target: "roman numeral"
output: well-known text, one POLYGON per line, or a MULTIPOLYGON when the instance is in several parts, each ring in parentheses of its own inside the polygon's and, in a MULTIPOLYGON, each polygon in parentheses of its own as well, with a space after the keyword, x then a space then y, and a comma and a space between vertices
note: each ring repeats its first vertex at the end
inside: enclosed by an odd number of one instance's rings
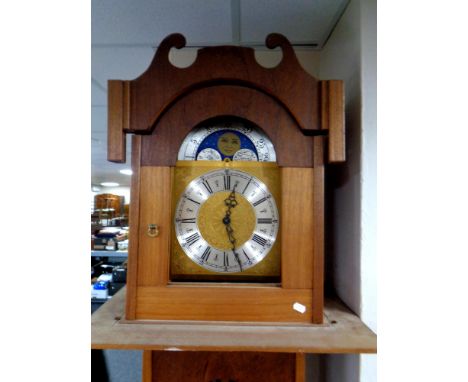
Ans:
POLYGON ((257 221, 258 224, 271 224, 273 223, 273 219, 271 218, 258 218, 257 221))
POLYGON ((198 232, 197 232, 193 234, 186 239, 186 245, 187 243, 190 247, 192 245, 200 239, 200 236, 198 232))
POLYGON ((242 192, 243 195, 251 182, 253 178, 250 178, 250 179, 246 185, 242 192))
POLYGON ((181 223, 194 223, 196 222, 196 218, 186 218, 184 219, 176 219, 176 222, 181 223))
POLYGON ((253 242, 254 241, 263 247, 266 245, 267 241, 267 240, 255 234, 254 235, 252 238, 253 242))
POLYGON ((214 193, 213 192, 213 191, 210 185, 207 180, 203 180, 202 185, 203 183, 203 185, 210 194, 214 193))
POLYGON ((224 256, 224 265, 225 267, 229 267, 229 261, 228 254, 225 252, 223 252, 224 256))
POLYGON ((251 260, 246 253, 244 249, 242 249, 242 251, 244 255, 250 264, 251 260))
POLYGON ((261 199, 254 203, 253 204, 254 207, 266 201, 267 199, 267 197, 265 197, 261 199))
POLYGON ((205 262, 207 261, 211 253, 211 247, 208 246, 203 253, 201 257, 202 261, 205 262))
POLYGON ((186 199, 187 199, 198 205, 200 205, 200 203, 190 198, 186 197, 186 199))
POLYGON ((225 175, 224 178, 224 189, 226 190, 230 190, 231 186, 231 176, 229 175, 225 175))

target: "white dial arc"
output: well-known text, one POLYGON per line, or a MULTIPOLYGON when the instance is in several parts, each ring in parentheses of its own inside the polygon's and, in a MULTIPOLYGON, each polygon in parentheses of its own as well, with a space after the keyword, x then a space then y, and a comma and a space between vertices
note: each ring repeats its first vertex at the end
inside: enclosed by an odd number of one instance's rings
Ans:
POLYGON ((279 216, 275 200, 265 184, 261 180, 250 174, 239 170, 227 169, 219 169, 207 173, 191 181, 180 198, 176 207, 174 221, 177 240, 185 253, 190 259, 199 265, 213 272, 224 273, 241 272, 256 265, 266 257, 276 240, 279 226, 279 216), (245 198, 255 213, 255 227, 246 241, 238 244, 235 249, 236 254, 231 250, 224 248, 217 248, 204 237, 199 226, 199 212, 205 202, 218 193, 232 190, 236 191, 237 198, 245 198))
POLYGON ((235 161, 257 161, 257 157, 255 153, 251 150, 249 149, 240 149, 234 154, 233 159, 235 161))
MULTIPOLYGON (((237 132, 244 135, 250 141, 257 151, 257 155, 252 155, 247 159, 243 159, 241 155, 238 160, 257 160, 258 155, 258 161, 276 162, 276 155, 273 144, 266 134, 259 129, 254 127, 251 127, 239 121, 234 122, 220 122, 193 129, 185 138, 181 145, 178 155, 178 160, 198 160, 197 156, 198 150, 203 141, 212 134, 219 131, 226 130, 236 131, 237 132)), ((206 160, 205 157, 201 158, 206 160)), ((218 159, 210 159, 214 160, 218 159)))
POLYGON ((222 158, 220 154, 215 150, 211 148, 206 148, 201 151, 198 154, 196 159, 199 160, 221 160, 222 158))

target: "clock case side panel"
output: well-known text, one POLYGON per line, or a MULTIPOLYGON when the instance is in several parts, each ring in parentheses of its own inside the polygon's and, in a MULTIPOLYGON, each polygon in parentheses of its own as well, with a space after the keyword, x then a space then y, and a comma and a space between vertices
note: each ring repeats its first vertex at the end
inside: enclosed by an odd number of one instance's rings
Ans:
POLYGON ((312 316, 312 322, 318 324, 323 323, 324 295, 324 260, 325 222, 325 176, 324 157, 326 137, 319 136, 314 138, 314 157, 313 190, 313 212, 312 216, 313 222, 313 258, 312 262, 313 276, 313 290, 314 310, 312 316))
POLYGON ((138 286, 166 286, 169 282, 169 259, 172 221, 171 200, 173 168, 169 167, 154 167, 142 166, 140 169, 141 176, 140 187, 140 227, 138 239, 139 243, 138 258, 139 265, 137 274, 138 282, 138 286), (156 233, 149 232, 151 225, 156 227, 156 233))
POLYGON ((130 229, 128 263, 126 310, 126 320, 132 320, 137 319, 136 315, 137 307, 137 298, 140 286, 151 285, 163 286, 168 284, 170 239, 171 232, 170 227, 171 210, 170 206, 173 169, 169 167, 141 167, 141 136, 134 135, 132 139, 132 168, 133 172, 131 186, 130 218, 129 225, 130 229), (152 237, 148 234, 150 224, 157 224, 157 237, 152 237))
POLYGON ((129 239, 127 273, 126 292, 126 299, 125 316, 127 320, 136 320, 136 306, 138 265, 138 246, 139 242, 138 238, 140 230, 139 224, 140 224, 139 208, 140 184, 141 140, 141 136, 135 135, 132 138, 132 150, 131 165, 132 169, 131 188, 131 197, 129 213, 129 239))
POLYGON ((324 151, 325 137, 319 136, 314 138, 314 168, 281 168, 282 182, 282 222, 281 227, 282 251, 282 289, 305 289, 311 291, 313 304, 311 322, 320 325, 323 321, 324 297, 324 199, 324 151), (284 253, 293 253, 295 256, 285 256, 284 253))
POLYGON ((313 192, 314 168, 281 168, 282 187, 281 188, 281 222, 280 226, 281 232, 281 287, 287 289, 313 289, 313 266, 315 234, 314 230, 313 221, 314 206, 313 203, 313 192))

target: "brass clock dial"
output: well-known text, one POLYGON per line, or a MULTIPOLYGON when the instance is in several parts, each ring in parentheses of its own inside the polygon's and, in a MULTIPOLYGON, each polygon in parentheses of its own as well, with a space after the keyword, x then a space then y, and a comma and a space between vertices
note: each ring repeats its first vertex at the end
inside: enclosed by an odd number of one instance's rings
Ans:
POLYGON ((182 194, 176 206, 174 223, 177 240, 184 252, 193 262, 210 271, 218 273, 225 273, 242 272, 258 264, 266 257, 276 240, 279 226, 279 218, 277 206, 274 198, 266 185, 258 178, 246 172, 235 169, 219 169, 205 173, 191 181, 182 194))

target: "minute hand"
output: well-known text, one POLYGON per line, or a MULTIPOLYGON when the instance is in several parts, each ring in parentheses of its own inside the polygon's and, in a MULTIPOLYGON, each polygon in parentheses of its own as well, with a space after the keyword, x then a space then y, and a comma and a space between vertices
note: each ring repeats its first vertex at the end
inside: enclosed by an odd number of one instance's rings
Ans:
POLYGON ((231 221, 231 209, 236 207, 238 203, 235 196, 235 185, 233 190, 227 199, 225 199, 225 203, 228 208, 227 209, 225 215, 223 219, 223 224, 225 224, 227 234, 230 242, 232 246, 232 250, 235 257, 239 265, 241 273, 242 271, 242 265, 238 255, 235 250, 236 244, 236 239, 234 235, 234 231, 230 225, 231 221))

